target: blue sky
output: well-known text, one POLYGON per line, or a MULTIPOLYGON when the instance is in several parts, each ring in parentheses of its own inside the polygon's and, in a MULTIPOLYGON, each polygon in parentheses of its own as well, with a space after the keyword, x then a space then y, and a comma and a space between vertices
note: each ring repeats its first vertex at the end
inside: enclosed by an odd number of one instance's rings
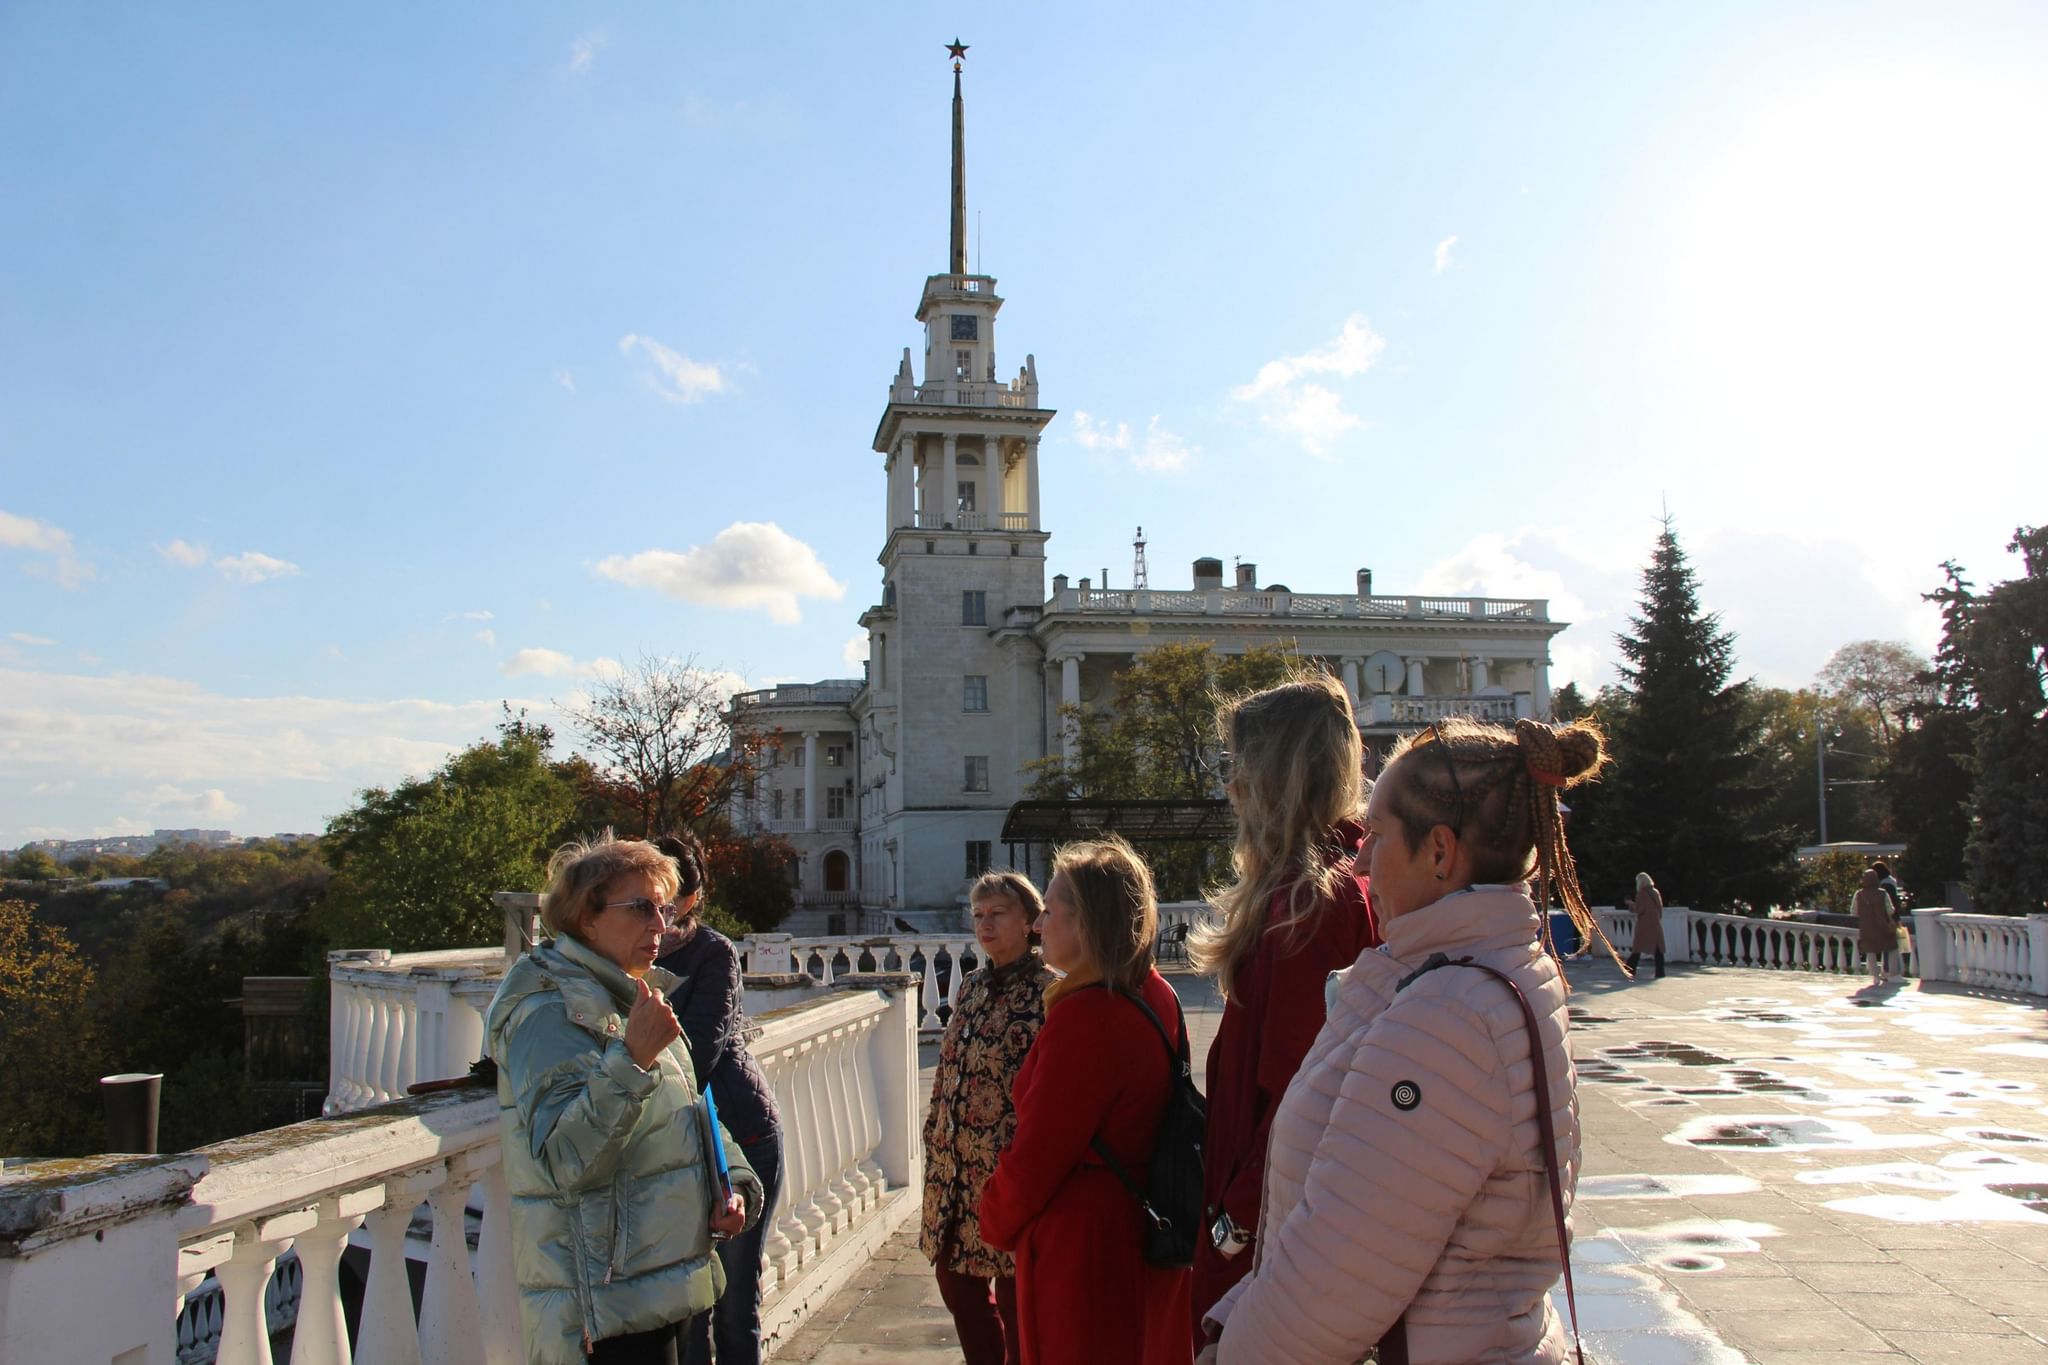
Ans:
POLYGON ((945 268, 949 75, 942 45, 958 29, 968 54, 968 197, 976 266, 1001 280, 1000 372, 1034 354, 1052 424, 1042 476, 1052 571, 1128 580, 1133 525, 1145 524, 1155 585, 1183 582, 1195 555, 1241 556, 1298 591, 1342 591, 1368 565, 1380 590, 1546 596, 1567 620, 1553 676, 1604 680, 1662 509, 1669 508, 1751 675, 1798 686, 1844 641, 1880 636, 1931 648, 1936 623, 1919 599, 1951 556, 1984 582, 2015 572, 2005 540, 2044 514, 2048 352, 2048 11, 2025 5, 1409 6, 1038 6, 1016 9, 461 4, 330 9, 19 3, 0 8, 0 791, 0 844, 174 825, 315 830, 351 800, 489 732, 502 698, 549 715, 605 660, 685 654, 751 682, 857 674, 855 617, 876 594, 884 488, 870 440, 926 274, 945 268))

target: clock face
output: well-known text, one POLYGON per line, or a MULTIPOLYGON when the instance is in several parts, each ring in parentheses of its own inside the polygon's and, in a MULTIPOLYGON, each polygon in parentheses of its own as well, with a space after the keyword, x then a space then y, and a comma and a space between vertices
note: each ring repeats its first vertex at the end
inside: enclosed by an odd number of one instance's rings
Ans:
POLYGON ((951 315, 951 339, 955 341, 973 341, 978 339, 978 317, 974 315, 957 315, 951 315))

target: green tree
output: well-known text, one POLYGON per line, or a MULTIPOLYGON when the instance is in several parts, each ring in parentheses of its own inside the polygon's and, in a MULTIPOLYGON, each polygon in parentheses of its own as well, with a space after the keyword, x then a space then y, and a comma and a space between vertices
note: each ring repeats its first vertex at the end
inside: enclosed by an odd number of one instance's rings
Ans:
POLYGON ((53 880, 63 875, 63 870, 48 851, 34 847, 24 847, 16 852, 7 869, 7 876, 19 880, 42 881, 53 880))
POLYGON ((2041 911, 2048 903, 2048 713, 2048 534, 2048 526, 2019 529, 2008 547, 2022 556, 2023 575, 1959 601, 1951 620, 1960 638, 1944 641, 1944 660, 1959 675, 1957 688, 1975 698, 1975 778, 1971 806, 1971 828, 1966 847, 1972 900, 1978 908, 1992 913, 2021 914, 2041 911))
POLYGON ((95 1078, 105 1073, 98 1016, 90 1007, 96 975, 61 929, 39 921, 26 901, 0 900, 0 1058, 0 1154, 28 1156, 73 1156, 100 1149, 103 1130, 95 1078))
MULTIPOLYGON (((1111 707, 1064 706, 1059 718, 1076 736, 1071 758, 1052 756, 1027 765, 1029 799, 1200 800, 1219 796, 1213 763, 1221 742, 1215 723, 1222 698, 1278 684, 1300 665, 1293 653, 1273 646, 1256 646, 1237 654, 1219 655, 1207 642, 1162 645, 1139 654, 1114 677, 1111 707)), ((1161 843, 1145 848, 1164 900, 1193 896, 1215 874, 1210 865, 1220 850, 1210 843, 1161 843)))
POLYGON ((1929 661, 1904 643, 1863 639, 1837 648, 1815 680, 1822 693, 1868 710, 1876 720, 1879 741, 1888 751, 1901 733, 1911 726, 1931 696, 1932 686, 1928 679, 1929 661))
POLYGON ((1618 886, 1637 870, 1651 871, 1669 902, 1706 910, 1753 909, 1789 899, 1799 880, 1791 857, 1796 832, 1770 821, 1770 791, 1746 681, 1734 681, 1734 638, 1699 603, 1697 581, 1668 518, 1643 577, 1639 614, 1631 618, 1631 632, 1617 637, 1624 657, 1621 693, 1605 709, 1616 761, 1593 820, 1576 798, 1572 834, 1585 848, 1592 883, 1618 886))
POLYGON ((456 755, 431 776, 365 792, 357 806, 332 820, 321 846, 334 869, 334 880, 320 906, 319 921, 327 944, 338 947, 386 947, 396 951, 487 945, 502 937, 502 917, 490 896, 496 891, 541 889, 549 852, 568 836, 579 794, 550 762, 547 731, 508 720, 496 742, 482 742, 456 755))
POLYGON ((1820 843, 1818 800, 1820 776, 1817 749, 1823 735, 1828 745, 1826 765, 1829 841, 1877 840, 1891 833, 1889 812, 1877 776, 1884 764, 1878 717, 1871 708, 1808 689, 1792 690, 1751 686, 1746 700, 1761 778, 1769 795, 1763 818, 1769 825, 1793 830, 1801 844, 1820 843))

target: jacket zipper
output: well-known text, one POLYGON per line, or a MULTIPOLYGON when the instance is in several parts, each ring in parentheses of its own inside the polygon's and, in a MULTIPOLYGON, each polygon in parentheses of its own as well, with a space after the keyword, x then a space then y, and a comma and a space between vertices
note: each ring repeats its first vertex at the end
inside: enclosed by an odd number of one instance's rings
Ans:
POLYGON ((615 1178, 612 1185, 612 1224, 607 1267, 603 1282, 607 1285, 612 1283, 616 1263, 618 1246, 621 1234, 621 1216, 622 1196, 619 1179, 615 1178))

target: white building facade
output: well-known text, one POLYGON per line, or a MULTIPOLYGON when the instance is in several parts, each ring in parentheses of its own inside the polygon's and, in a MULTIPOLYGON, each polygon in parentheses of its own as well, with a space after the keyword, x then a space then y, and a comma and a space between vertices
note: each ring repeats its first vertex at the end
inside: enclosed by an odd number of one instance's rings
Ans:
POLYGON ((1561 629, 1541 600, 1374 595, 1366 569, 1347 593, 1300 593, 1258 581, 1256 565, 1240 563, 1227 584, 1220 559, 1197 559, 1188 588, 1111 590, 1057 575, 1048 594, 1040 464, 1041 435, 1056 411, 1042 406, 1033 357, 1007 383, 996 379, 997 281, 965 270, 963 108, 955 63, 952 268, 925 281, 915 316, 925 332, 921 382, 905 349, 872 443, 884 473, 881 600, 860 616, 870 644, 867 678, 775 687, 735 699, 749 723, 776 737, 775 758, 735 813, 740 828, 779 832, 797 849, 798 931, 855 932, 884 927, 892 915, 958 908, 971 877, 1004 859, 999 839, 1006 811, 1023 796, 1025 766, 1070 744, 1059 717, 1062 705, 1107 703, 1115 675, 1140 651, 1162 644, 1203 642, 1226 654, 1273 645, 1326 665, 1352 694, 1366 738, 1382 749, 1394 735, 1449 715, 1549 717, 1548 644, 1561 629))

